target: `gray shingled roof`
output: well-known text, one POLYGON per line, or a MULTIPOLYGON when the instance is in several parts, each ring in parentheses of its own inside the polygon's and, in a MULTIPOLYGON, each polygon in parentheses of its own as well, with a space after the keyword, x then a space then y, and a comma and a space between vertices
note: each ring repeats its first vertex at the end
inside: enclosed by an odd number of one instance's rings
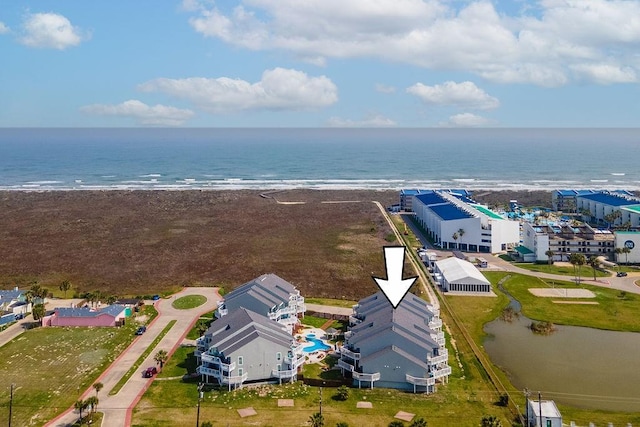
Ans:
POLYGON ((107 314, 113 317, 115 317, 122 313, 125 307, 120 305, 111 305, 99 310, 92 310, 88 307, 76 308, 72 308, 66 307, 56 308, 55 311, 59 317, 96 317, 103 314, 107 314))
POLYGON ((211 336, 210 346, 217 348, 222 354, 229 354, 258 337, 262 337, 274 343, 289 347, 293 342, 293 338, 291 334, 287 332, 285 327, 259 314, 244 308, 240 308, 221 318, 213 322, 205 334, 211 336))
POLYGON ((279 304, 288 302, 290 294, 297 292, 295 287, 283 279, 274 274, 265 274, 242 285, 225 296, 224 300, 226 305, 234 305, 243 306, 240 302, 247 294, 260 301, 270 308, 279 304))

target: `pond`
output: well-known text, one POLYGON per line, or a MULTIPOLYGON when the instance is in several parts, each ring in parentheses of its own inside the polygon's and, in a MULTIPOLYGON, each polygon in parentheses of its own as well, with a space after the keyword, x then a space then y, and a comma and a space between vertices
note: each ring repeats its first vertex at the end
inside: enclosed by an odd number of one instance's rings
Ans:
POLYGON ((556 326, 557 330, 549 335, 536 335, 529 328, 531 321, 523 315, 510 323, 498 319, 485 325, 485 331, 490 335, 485 339, 484 346, 492 361, 506 372, 514 386, 522 390, 526 387, 534 393, 541 391, 544 398, 577 407, 618 411, 638 411, 640 407, 640 333, 606 331, 582 327, 556 326))

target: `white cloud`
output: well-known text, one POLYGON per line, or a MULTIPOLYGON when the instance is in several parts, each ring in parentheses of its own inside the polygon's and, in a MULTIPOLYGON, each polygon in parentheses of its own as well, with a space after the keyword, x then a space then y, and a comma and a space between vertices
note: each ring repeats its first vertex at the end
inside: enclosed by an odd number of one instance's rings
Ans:
POLYGON ((442 122, 437 126, 444 127, 482 127, 490 125, 491 121, 486 118, 470 113, 460 113, 462 114, 457 114, 450 117, 447 122, 442 122))
POLYGON ((389 94, 391 93, 395 93, 396 89, 395 87, 378 83, 375 85, 375 89, 377 92, 389 94))
POLYGON ((586 80, 596 82, 601 84, 624 83, 630 83, 637 82, 638 80, 636 71, 630 67, 622 67, 612 64, 577 64, 572 66, 571 68, 577 75, 582 77, 586 80))
POLYGON ((9 27, 7 27, 4 23, 0 21, 0 34, 5 34, 9 32, 10 31, 9 27))
POLYGON ((313 63, 324 64, 327 58, 369 57, 415 65, 431 69, 469 71, 489 80, 504 83, 528 83, 551 87, 566 84, 577 78, 597 83, 626 82, 632 75, 636 80, 640 66, 636 53, 640 47, 640 2, 623 0, 541 0, 534 9, 524 7, 515 15, 498 13, 491 1, 409 0, 277 0, 240 0, 240 5, 227 13, 200 1, 189 22, 195 30, 206 37, 214 37, 233 45, 256 50, 284 50, 299 58, 310 58, 313 63), (595 68, 604 65, 616 64, 623 73, 574 73, 575 67, 586 62, 595 68))
POLYGON ((81 111, 88 113, 97 115, 125 117, 134 119, 138 123, 143 125, 160 126, 179 126, 194 115, 194 111, 157 104, 159 105, 150 106, 138 100, 129 100, 119 104, 114 105, 96 104, 81 107, 81 111))
POLYGON ((332 127, 394 127, 398 124, 396 122, 388 118, 381 115, 373 115, 361 120, 357 121, 349 119, 344 119, 337 117, 331 117, 327 122, 327 126, 332 127))
POLYGON ((463 108, 486 109, 493 109, 499 107, 499 102, 497 98, 492 97, 473 83, 469 81, 458 83, 452 81, 448 81, 440 85, 428 86, 421 83, 418 83, 406 89, 407 92, 418 97, 424 102, 428 104, 454 106, 463 108))
POLYGON ((79 45, 86 37, 79 28, 73 26, 69 20, 62 15, 54 13, 35 13, 27 16, 23 24, 23 35, 20 40, 24 44, 30 47, 43 48, 51 48, 63 50, 69 47, 79 45))
POLYGON ((158 78, 140 85, 139 89, 143 91, 160 91, 175 97, 189 100, 204 110, 214 113, 247 110, 298 110, 325 107, 335 103, 338 99, 337 88, 333 82, 325 76, 315 77, 309 77, 306 73, 290 69, 277 68, 263 72, 261 80, 255 83, 251 83, 244 80, 225 77, 213 78, 194 77, 181 79, 158 78))

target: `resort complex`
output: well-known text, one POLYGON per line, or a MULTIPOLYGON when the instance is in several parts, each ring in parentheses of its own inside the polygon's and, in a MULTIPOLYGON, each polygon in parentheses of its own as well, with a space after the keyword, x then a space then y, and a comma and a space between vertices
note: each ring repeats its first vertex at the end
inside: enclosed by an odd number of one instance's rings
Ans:
POLYGON ((508 250, 518 245, 520 240, 519 229, 519 223, 505 218, 492 211, 485 206, 475 202, 466 195, 447 191, 435 190, 422 190, 412 197, 412 207, 416 220, 426 231, 429 238, 433 240, 436 246, 445 249, 458 249, 471 252, 478 252, 495 253, 508 250))

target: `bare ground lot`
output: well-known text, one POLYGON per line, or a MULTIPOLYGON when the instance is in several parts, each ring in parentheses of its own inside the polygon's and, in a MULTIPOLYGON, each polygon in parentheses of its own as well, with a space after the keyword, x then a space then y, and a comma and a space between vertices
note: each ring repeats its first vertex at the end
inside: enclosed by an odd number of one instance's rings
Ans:
POLYGON ((0 287, 25 286, 36 280, 49 289, 56 289, 62 280, 69 279, 77 291, 100 291, 118 296, 168 292, 185 285, 221 285, 229 289, 264 273, 273 272, 296 285, 305 296, 357 299, 376 290, 370 276, 384 274, 381 248, 390 230, 372 200, 377 200, 386 205, 397 202, 397 192, 296 190, 272 194, 280 201, 303 201, 307 203, 293 205, 279 204, 255 191, 120 191, 0 192, 0 287), (320 203, 328 200, 362 201, 358 203, 320 203))

